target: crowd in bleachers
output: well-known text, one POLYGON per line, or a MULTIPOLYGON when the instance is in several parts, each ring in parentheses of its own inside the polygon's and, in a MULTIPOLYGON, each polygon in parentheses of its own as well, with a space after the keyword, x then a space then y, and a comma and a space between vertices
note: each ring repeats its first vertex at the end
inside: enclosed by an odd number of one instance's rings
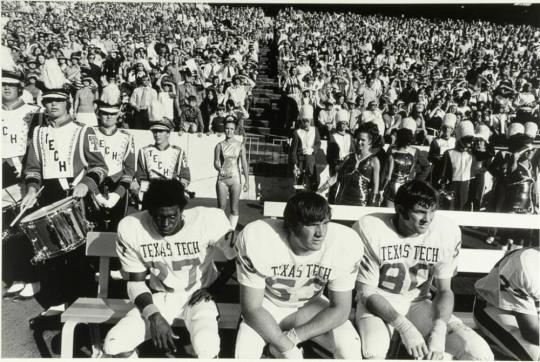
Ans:
MULTIPOLYGON (((449 198, 446 207, 457 210, 481 210, 526 213, 537 212, 538 200, 534 194, 540 155, 532 146, 538 134, 539 110, 540 29, 527 25, 499 25, 485 21, 467 22, 462 20, 391 17, 376 15, 367 16, 351 12, 310 12, 289 8, 277 14, 275 36, 279 84, 283 93, 283 128, 290 131, 295 120, 309 119, 302 131, 293 133, 293 161, 297 176, 301 173, 296 155, 309 157, 318 146, 318 139, 328 140, 328 158, 331 174, 337 175, 337 183, 331 188, 330 197, 337 197, 334 202, 370 205, 392 204, 392 194, 405 179, 414 177, 430 181, 449 198), (356 176, 351 179, 351 170, 345 171, 351 153, 356 155, 356 176), (353 199, 340 197, 349 183, 356 184, 353 199), (371 145, 361 152, 361 134, 368 135, 366 141, 371 145), (309 137, 309 124, 318 137, 309 137), (424 151, 416 152, 413 146, 425 146, 424 151), (295 147, 303 141, 309 146, 295 147)), ((306 165, 304 173, 313 178, 307 183, 316 188, 319 182, 306 165)))
POLYGON ((24 98, 27 103, 41 105, 42 90, 40 86, 44 64, 49 59, 56 59, 70 84, 74 106, 73 111, 79 121, 95 125, 95 100, 120 102, 122 114, 121 119, 123 128, 148 129, 151 115, 151 104, 159 104, 163 111, 174 124, 177 131, 202 132, 223 132, 223 123, 213 120, 231 113, 242 121, 247 118, 248 98, 257 75, 259 41, 264 27, 262 9, 255 7, 243 7, 177 3, 126 3, 44 2, 4 2, 2 6, 4 25, 2 43, 11 49, 14 60, 24 71, 26 78, 24 98))

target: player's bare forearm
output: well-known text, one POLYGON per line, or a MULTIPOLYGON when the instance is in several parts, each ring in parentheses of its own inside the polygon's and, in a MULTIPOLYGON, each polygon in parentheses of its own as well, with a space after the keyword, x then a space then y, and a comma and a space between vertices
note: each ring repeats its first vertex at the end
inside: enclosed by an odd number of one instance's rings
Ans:
POLYGON ((345 323, 348 319, 351 307, 352 292, 334 292, 330 291, 330 305, 317 314, 308 322, 300 326, 295 326, 294 328, 300 341, 305 341, 317 336, 319 336, 345 323))
POLYGON ((445 322, 448 322, 453 311, 454 303, 454 295, 452 291, 446 291, 442 292, 438 292, 436 296, 433 301, 434 312, 433 316, 433 320, 441 319, 445 322))
POLYGON ((291 343, 285 335, 275 319, 262 307, 247 310, 242 307, 242 315, 247 324, 255 330, 265 341, 274 346, 280 351, 285 351, 291 349, 291 343))
POLYGON ((446 323, 448 323, 454 308, 454 294, 451 288, 451 279, 436 280, 438 290, 437 294, 433 300, 433 320, 441 319, 446 323))
POLYGON ((243 320, 252 328, 268 343, 272 345, 281 352, 290 350, 293 346, 293 342, 288 339, 283 332, 277 322, 267 310, 262 307, 262 302, 264 294, 264 289, 260 290, 253 288, 242 286, 240 288, 240 297, 243 320))
POLYGON ((399 314, 386 299, 382 296, 378 294, 373 294, 367 298, 365 302, 365 305, 368 311, 382 319, 384 322, 389 323, 395 320, 399 315, 399 314))

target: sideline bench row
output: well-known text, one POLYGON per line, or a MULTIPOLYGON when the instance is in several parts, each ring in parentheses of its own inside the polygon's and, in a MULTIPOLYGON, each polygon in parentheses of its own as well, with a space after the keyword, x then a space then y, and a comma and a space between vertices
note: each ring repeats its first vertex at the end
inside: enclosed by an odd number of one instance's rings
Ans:
MULTIPOLYGON (((99 324, 115 324, 134 306, 129 300, 108 298, 110 259, 116 257, 116 233, 98 232, 91 232, 87 234, 86 252, 87 256, 99 257, 99 274, 97 298, 79 298, 62 314, 61 320, 64 324, 62 331, 61 358, 73 358, 73 340, 75 327, 81 323, 89 325, 93 342, 96 348, 101 342, 99 331, 99 324)), ((448 217, 453 219, 460 225, 510 227, 536 229, 540 228, 536 215, 518 215, 438 211, 448 217)), ((486 274, 504 254, 502 250, 475 249, 462 249, 458 272, 465 273, 486 274)), ((340 206, 333 205, 333 220, 353 221, 368 213, 379 212, 392 213, 392 209, 384 208, 340 206)), ((222 303, 218 301, 218 309, 220 314, 219 325, 220 329, 236 329, 240 316, 240 306, 236 303, 222 303)), ((265 202, 264 209, 264 216, 273 218, 282 217, 285 203, 271 202, 265 202)), ((474 325, 470 313, 457 313, 458 317, 462 318, 467 325, 474 325)), ((183 326, 183 322, 179 321, 173 326, 183 326)))

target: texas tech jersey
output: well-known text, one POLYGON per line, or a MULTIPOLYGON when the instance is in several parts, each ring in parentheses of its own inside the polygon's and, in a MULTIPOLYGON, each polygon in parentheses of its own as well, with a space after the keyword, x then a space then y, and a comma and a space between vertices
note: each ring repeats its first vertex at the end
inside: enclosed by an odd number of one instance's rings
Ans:
POLYGON ((489 304, 494 306, 503 310, 516 312, 524 314, 537 315, 539 310, 540 290, 540 277, 538 268, 538 264, 540 259, 540 251, 536 248, 526 248, 514 251, 504 256, 494 267, 489 274, 476 282, 475 285, 476 293, 489 304))
POLYGON ((39 107, 21 102, 21 106, 11 109, 2 108, 2 115, 1 119, 2 125, 2 158, 4 159, 24 156, 27 150, 27 144, 29 132, 32 126, 32 122, 39 113, 39 107))
POLYGON ((182 177, 182 171, 188 170, 187 159, 185 153, 181 148, 175 145, 171 145, 163 150, 158 149, 155 145, 148 145, 140 150, 139 153, 137 169, 137 178, 145 180, 158 179, 162 178, 171 179, 177 176, 182 177))
POLYGON ((363 246, 357 234, 349 228, 338 224, 329 223, 327 234, 321 249, 310 254, 301 256, 294 254, 290 248, 286 231, 283 220, 259 220, 248 224, 239 235, 236 242, 237 256, 237 271, 239 284, 258 289, 265 289, 265 297, 278 306, 293 307, 298 307, 321 295, 326 284, 333 291, 346 291, 353 290, 359 264, 363 254, 363 246))
POLYGON ((221 209, 201 207, 197 207, 183 211, 184 227, 177 233, 170 236, 163 236, 159 234, 152 221, 150 214, 146 211, 132 214, 124 218, 118 226, 117 252, 120 258, 123 270, 128 273, 150 272, 150 287, 155 291, 160 291, 190 294, 201 287, 208 287, 218 275, 211 256, 214 247, 219 248, 228 259, 234 258, 233 239, 233 234, 230 223, 221 209))
POLYGON ((407 301, 411 301, 417 298, 425 298, 429 296, 429 289, 433 278, 446 279, 453 277, 457 270, 457 257, 459 253, 461 244, 461 232, 458 226, 452 221, 436 215, 426 233, 409 237, 404 237, 398 234, 393 222, 394 214, 374 214, 365 216, 353 225, 353 229, 357 231, 365 245, 365 252, 359 271, 357 281, 378 288, 380 294, 388 297, 389 301, 399 299, 407 301))

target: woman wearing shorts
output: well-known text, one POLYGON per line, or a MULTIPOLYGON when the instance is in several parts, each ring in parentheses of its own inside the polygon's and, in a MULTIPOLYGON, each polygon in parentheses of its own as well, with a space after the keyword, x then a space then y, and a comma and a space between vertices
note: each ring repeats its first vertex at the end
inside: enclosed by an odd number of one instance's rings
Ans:
POLYGON ((226 206, 227 196, 229 196, 230 204, 230 212, 229 219, 233 228, 235 228, 239 218, 239 210, 238 206, 242 186, 239 161, 241 161, 243 173, 246 181, 243 187, 244 192, 249 191, 249 171, 246 159, 246 154, 245 149, 242 143, 234 138, 235 132, 237 125, 237 119, 232 116, 227 116, 224 121, 225 133, 225 139, 216 145, 214 155, 214 167, 219 172, 217 180, 216 188, 218 204, 219 208, 226 210, 226 206))

